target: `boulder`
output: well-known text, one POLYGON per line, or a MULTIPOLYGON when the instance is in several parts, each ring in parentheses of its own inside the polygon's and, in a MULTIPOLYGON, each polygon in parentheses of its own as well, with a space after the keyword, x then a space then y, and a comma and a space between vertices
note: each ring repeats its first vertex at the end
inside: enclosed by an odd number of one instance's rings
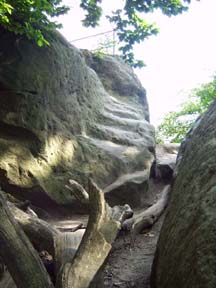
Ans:
POLYGON ((216 151, 216 100, 207 112, 196 122, 194 127, 189 133, 180 148, 171 195, 171 200, 159 240, 154 262, 151 280, 153 288, 211 288, 216 287, 216 251, 215 247, 216 237, 216 163, 215 159, 216 151))
MULTIPOLYGON (((57 32, 50 36, 51 47, 38 47, 32 42, 8 32, 0 28, 0 102, 0 185, 6 191, 11 193, 16 197, 30 200, 37 206, 44 208, 53 207, 57 204, 78 207, 75 198, 65 187, 69 179, 73 179, 86 187, 89 174, 100 188, 104 189, 121 177, 141 171, 146 175, 142 177, 143 187, 140 191, 140 199, 144 197, 151 164, 154 158, 153 152, 155 143, 153 126, 149 122, 149 115, 145 89, 141 85, 131 69, 118 58, 104 55, 101 59, 87 51, 80 51, 70 44, 57 32)), ((130 187, 130 191, 124 199, 129 205, 133 198, 133 193, 137 188, 130 187)))
POLYGON ((156 179, 157 181, 161 181, 165 183, 166 184, 170 183, 173 177, 173 172, 175 167, 177 155, 179 147, 179 144, 157 144, 156 147, 156 158, 151 168, 150 178, 156 179))

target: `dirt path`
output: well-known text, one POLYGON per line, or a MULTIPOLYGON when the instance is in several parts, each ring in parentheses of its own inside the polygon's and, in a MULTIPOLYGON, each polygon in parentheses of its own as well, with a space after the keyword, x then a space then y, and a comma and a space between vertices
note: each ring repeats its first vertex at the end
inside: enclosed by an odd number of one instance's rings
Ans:
MULTIPOLYGON (((149 281, 154 254, 155 252, 160 230, 164 219, 164 215, 162 215, 157 223, 149 230, 142 234, 137 235, 135 239, 132 239, 130 235, 120 235, 116 241, 113 248, 108 260, 105 271, 104 284, 105 288, 114 288, 118 287, 125 288, 142 288, 149 288, 149 281)), ((160 183, 151 183, 150 187, 152 194, 152 203, 159 197, 164 185, 160 183)))
POLYGON ((161 229, 163 217, 161 217, 159 221, 154 225, 152 229, 143 234, 137 236, 134 243, 130 236, 118 238, 114 246, 113 250, 109 258, 105 273, 105 278, 104 280, 106 288, 111 288, 115 287, 128 288, 136 287, 149 288, 149 280, 151 269, 151 267, 155 251, 160 229, 161 229))

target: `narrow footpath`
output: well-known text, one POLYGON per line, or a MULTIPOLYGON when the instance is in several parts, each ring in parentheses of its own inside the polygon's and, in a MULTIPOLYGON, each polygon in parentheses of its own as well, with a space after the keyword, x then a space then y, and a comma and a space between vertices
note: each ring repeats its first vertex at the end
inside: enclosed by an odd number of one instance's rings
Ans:
MULTIPOLYGON (((158 239, 160 231, 164 218, 164 213, 155 224, 153 225, 151 229, 147 230, 142 234, 138 234, 135 239, 132 239, 131 235, 120 235, 116 241, 113 247, 112 252, 109 257, 107 265, 105 271, 104 284, 105 288, 114 288, 118 287, 125 288, 150 288, 150 281, 151 268, 158 239)), ((151 202, 155 202, 159 198, 164 187, 164 185, 160 183, 151 183, 150 188, 152 191, 153 198, 151 202)), ((135 211, 135 214, 139 212, 141 211, 135 211)))

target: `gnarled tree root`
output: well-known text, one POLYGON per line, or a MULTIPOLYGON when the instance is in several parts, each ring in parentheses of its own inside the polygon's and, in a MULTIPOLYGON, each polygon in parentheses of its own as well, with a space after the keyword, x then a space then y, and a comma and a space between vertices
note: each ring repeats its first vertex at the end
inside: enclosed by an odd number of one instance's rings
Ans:
MULTIPOLYGON (((63 264, 63 268, 61 273, 58 278, 58 283, 62 284, 58 287, 65 288, 87 288, 105 261, 112 247, 112 244, 116 237, 121 225, 118 219, 113 220, 112 212, 113 210, 106 204, 103 192, 98 189, 96 185, 89 181, 89 194, 90 216, 86 232, 84 235, 80 245, 71 263, 67 262, 63 264)), ((120 219, 124 218, 121 213, 118 217, 120 219)))
POLYGON ((44 268, 36 252, 23 231, 24 230, 37 250, 44 249, 54 256, 58 265, 59 271, 55 288, 86 288, 90 286, 92 281, 100 270, 104 263, 112 247, 112 244, 116 237, 122 223, 127 218, 131 216, 133 212, 128 205, 122 206, 109 207, 105 201, 103 192, 96 187, 90 180, 89 185, 89 196, 90 216, 86 231, 78 249, 75 249, 70 257, 59 256, 59 251, 64 252, 70 247, 71 238, 74 233, 62 233, 54 227, 42 220, 26 213, 3 199, 3 197, 0 198, 0 215, 1 219, 0 228, 0 255, 6 265, 18 288, 40 288, 53 287, 49 277, 44 268), (69 234, 69 241, 61 241, 63 235, 69 234), (17 220, 20 224, 18 226, 17 220), (39 246, 43 243, 42 247, 39 246))
POLYGON ((42 220, 29 214, 28 214, 21 210, 13 204, 9 202, 7 202, 7 204, 8 208, 15 219, 20 225, 26 234, 36 250, 39 251, 45 250, 49 252, 54 258, 55 254, 54 243, 54 238, 61 232, 56 229, 56 228, 45 221, 42 220))
POLYGON ((16 221, 13 217, 10 211, 4 198, 3 193, 0 192, 0 255, 6 265, 18 288, 52 288, 53 286, 49 277, 38 255, 32 246, 29 240, 16 221))
POLYGON ((161 197, 157 202, 147 209, 139 214, 130 219, 126 220, 122 225, 122 229, 127 231, 131 231, 133 235, 139 234, 141 232, 145 229, 152 227, 155 222, 156 222, 167 206, 168 202, 170 189, 170 185, 166 185, 163 190, 162 193, 161 197))

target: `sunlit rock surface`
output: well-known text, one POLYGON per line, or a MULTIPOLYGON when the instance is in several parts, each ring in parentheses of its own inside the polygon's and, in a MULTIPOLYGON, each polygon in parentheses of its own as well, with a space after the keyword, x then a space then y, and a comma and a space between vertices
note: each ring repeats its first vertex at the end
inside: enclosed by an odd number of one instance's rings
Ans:
POLYGON ((121 183, 122 189, 115 192, 114 198, 136 206, 145 200, 145 196, 150 167, 153 160, 154 143, 154 128, 148 123, 149 118, 148 105, 145 91, 131 69, 124 64, 118 59, 108 56, 98 58, 86 51, 81 51, 70 45, 61 35, 56 34, 50 39, 51 47, 36 47, 34 43, 0 30, 0 168, 0 184, 4 190, 9 191, 15 195, 32 200, 40 206, 57 203, 71 205, 75 203, 73 195, 64 187, 69 179, 74 179, 86 187, 87 180, 90 175, 100 187, 111 193, 108 187, 120 179, 124 179, 121 183), (139 176, 139 190, 136 186, 137 181, 137 172, 139 176), (134 192, 136 196, 136 203, 132 202, 134 192), (126 193, 127 197, 122 197, 120 193, 126 193))
POLYGON ((152 281, 152 288, 211 288, 216 287, 216 250, 215 246, 216 238, 216 100, 202 118, 197 121, 193 130, 189 132, 184 143, 180 147, 175 174, 176 174, 171 193, 171 200, 161 233, 153 266, 152 281))

